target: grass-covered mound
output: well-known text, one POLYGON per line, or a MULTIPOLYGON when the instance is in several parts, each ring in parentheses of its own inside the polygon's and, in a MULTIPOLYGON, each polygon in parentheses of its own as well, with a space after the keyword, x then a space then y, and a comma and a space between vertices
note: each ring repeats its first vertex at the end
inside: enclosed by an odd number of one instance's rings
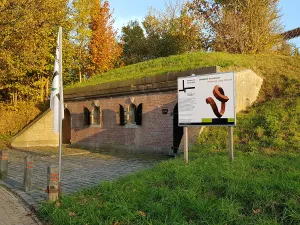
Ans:
POLYGON ((284 224, 300 224, 300 156, 291 154, 268 155, 253 153, 238 153, 235 162, 230 166, 227 152, 209 152, 203 151, 191 154, 189 165, 184 164, 182 158, 162 162, 151 170, 147 170, 112 182, 103 182, 96 188, 85 190, 71 196, 65 196, 59 203, 47 204, 42 207, 40 211, 42 218, 50 220, 53 224, 129 224, 172 224, 234 224, 239 225, 244 224, 269 225, 284 224))
MULTIPOLYGON (((95 85, 103 83, 132 79, 155 75, 164 74, 171 72, 183 71, 196 68, 214 66, 219 65, 223 71, 233 70, 237 71, 242 69, 249 68, 266 78, 261 97, 261 101, 267 98, 280 96, 283 92, 288 93, 290 92, 290 88, 296 88, 295 83, 299 79, 300 69, 300 57, 279 56, 273 55, 246 55, 222 53, 195 52, 181 55, 176 55, 147 61, 131 65, 121 68, 109 71, 105 73, 97 75, 84 82, 75 84, 68 87, 69 88, 81 87, 91 85, 95 85)), ((298 94, 300 93, 299 87, 297 90, 298 94)))

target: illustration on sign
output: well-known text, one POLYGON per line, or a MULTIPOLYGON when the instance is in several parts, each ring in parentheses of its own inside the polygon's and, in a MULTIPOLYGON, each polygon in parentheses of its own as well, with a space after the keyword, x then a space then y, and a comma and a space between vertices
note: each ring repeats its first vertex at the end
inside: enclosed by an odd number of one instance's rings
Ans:
POLYGON ((213 125, 230 126, 234 126, 236 121, 235 110, 235 97, 234 72, 228 72, 226 73, 221 73, 184 77, 178 78, 178 104, 179 122, 179 126, 186 126, 201 125, 208 126, 213 125))
POLYGON ((223 90, 220 86, 216 85, 213 90, 213 94, 216 98, 217 99, 221 102, 221 110, 219 113, 218 108, 213 98, 210 97, 206 98, 206 103, 211 105, 211 107, 215 115, 219 118, 220 118, 224 115, 226 107, 226 103, 229 99, 228 97, 224 95, 224 91, 223 90))

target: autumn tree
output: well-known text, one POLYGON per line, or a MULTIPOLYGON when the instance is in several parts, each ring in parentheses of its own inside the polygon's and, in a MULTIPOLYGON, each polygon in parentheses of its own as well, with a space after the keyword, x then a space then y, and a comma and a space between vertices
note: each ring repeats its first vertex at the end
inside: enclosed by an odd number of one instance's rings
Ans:
POLYGON ((41 1, 37 0, 6 0, 0 2, 0 83, 4 84, 4 88, 10 96, 11 102, 15 103, 19 100, 39 100, 43 101, 48 88, 49 79, 52 77, 53 63, 54 58, 53 53, 55 49, 58 26, 60 24, 64 24, 66 17, 66 0, 45 0, 41 1))
POLYGON ((173 2, 166 2, 166 11, 158 11, 150 8, 148 13, 143 22, 143 25, 146 31, 147 37, 147 42, 149 45, 150 54, 150 58, 154 58, 162 56, 166 56, 170 55, 179 54, 186 52, 198 50, 202 49, 202 35, 201 30, 202 26, 201 21, 197 20, 195 16, 189 12, 184 4, 181 4, 179 0, 173 2))
POLYGON ((78 78, 81 83, 83 77, 87 74, 89 64, 90 64, 89 44, 92 32, 89 26, 91 23, 91 18, 92 2, 89 0, 75 0, 72 2, 72 6, 70 10, 70 20, 72 27, 70 34, 70 39, 73 45, 72 47, 73 53, 74 72, 78 74, 78 78))
POLYGON ((278 0, 198 0, 194 0, 188 4, 190 10, 200 19, 205 22, 205 26, 207 33, 207 37, 209 41, 211 49, 217 51, 224 51, 234 53, 262 53, 273 52, 274 48, 282 41, 282 37, 279 35, 282 30, 279 19, 278 0))
POLYGON ((92 76, 92 73, 99 72, 101 73, 115 67, 115 66, 122 54, 122 46, 117 42, 116 38, 117 32, 114 30, 113 25, 114 21, 111 14, 108 1, 91 0, 92 5, 91 10, 91 20, 90 27, 92 32, 90 40, 89 47, 91 58, 90 70, 92 76))
POLYGON ((123 59, 126 65, 127 64, 131 64, 143 61, 147 59, 148 55, 147 43, 145 35, 143 30, 138 21, 130 21, 127 26, 123 26, 122 28, 122 32, 121 39, 123 42, 123 59))

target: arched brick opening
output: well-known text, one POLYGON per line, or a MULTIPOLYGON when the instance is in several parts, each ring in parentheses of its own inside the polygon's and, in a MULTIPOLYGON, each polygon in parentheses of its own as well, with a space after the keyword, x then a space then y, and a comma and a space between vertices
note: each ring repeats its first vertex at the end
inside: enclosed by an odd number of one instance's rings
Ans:
POLYGON ((71 118, 70 111, 67 109, 65 109, 64 112, 64 119, 62 125, 62 143, 65 144, 70 144, 71 138, 71 118))

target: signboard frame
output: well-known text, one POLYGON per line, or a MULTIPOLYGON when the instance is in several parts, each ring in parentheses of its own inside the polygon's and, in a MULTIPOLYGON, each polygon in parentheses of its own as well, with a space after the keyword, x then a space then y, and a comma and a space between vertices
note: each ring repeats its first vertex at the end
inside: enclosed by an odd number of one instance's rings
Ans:
MULTIPOLYGON (((194 75, 182 77, 177 78, 177 82, 178 104, 178 126, 182 127, 205 126, 223 126, 231 127, 236 126, 236 102, 235 81, 235 73, 234 71, 230 71, 228 72, 222 72, 207 74, 198 75, 194 75), (225 75, 226 74, 232 76, 232 81, 230 85, 232 85, 232 97, 228 100, 232 99, 231 108, 233 112, 233 118, 223 118, 219 115, 221 117, 209 118, 207 120, 208 122, 199 121, 195 122, 188 122, 184 123, 180 122, 180 117, 181 113, 180 108, 180 91, 189 91, 187 90, 190 89, 200 89, 199 84, 195 83, 195 87, 184 87, 184 83, 183 81, 182 88, 181 90, 180 90, 179 86, 180 86, 179 82, 186 79, 194 79, 206 77, 219 76, 225 75), (219 121, 223 121, 227 120, 227 122, 226 123, 216 123, 219 121), (212 120, 214 120, 214 123, 212 123, 212 120)), ((216 96, 214 96, 212 90, 211 92, 211 97, 217 101, 216 96)), ((220 84, 216 82, 212 85, 216 86, 220 84)), ((220 93, 224 90, 221 88, 220 93)), ((224 96, 225 95, 227 94, 223 92, 224 96)), ((199 116, 200 119, 202 117, 200 116, 199 116)), ((199 112, 200 114, 201 115, 201 112, 199 112)), ((226 102, 224 105, 225 106, 226 102)))

